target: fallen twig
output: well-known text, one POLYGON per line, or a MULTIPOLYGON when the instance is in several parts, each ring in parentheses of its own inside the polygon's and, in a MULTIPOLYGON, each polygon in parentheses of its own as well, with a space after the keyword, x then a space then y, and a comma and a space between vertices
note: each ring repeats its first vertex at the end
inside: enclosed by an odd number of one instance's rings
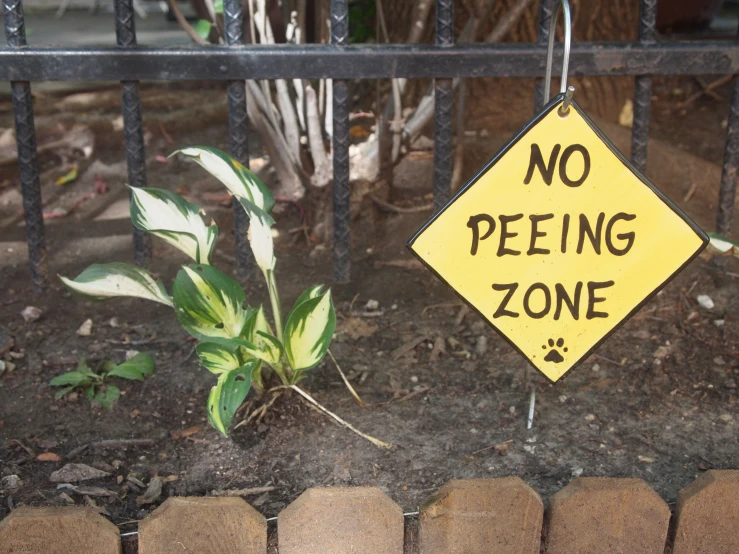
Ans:
POLYGON ((394 445, 375 438, 360 431, 337 415, 325 408, 307 393, 295 385, 288 387, 295 391, 299 394, 306 400, 321 411, 335 420, 361 437, 371 442, 378 447, 390 449, 394 447, 394 445))
POLYGON ((219 497, 239 497, 259 495, 277 490, 277 488, 273 486, 265 486, 259 487, 237 489, 215 490, 210 492, 210 496, 219 497))
POLYGON ((424 205, 407 208, 396 206, 380 199, 374 195, 368 195, 372 201, 380 207, 388 211, 395 213, 404 214, 417 213, 427 211, 433 209, 433 203, 424 204, 424 205))
POLYGON ((146 446, 152 446, 156 443, 153 439, 109 439, 91 443, 90 442, 89 447, 94 448, 100 448, 104 449, 111 448, 135 446, 141 447, 146 446))
POLYGON ((337 370, 341 376, 344 383, 348 389, 359 405, 359 406, 364 407, 364 403, 358 394, 350 383, 333 355, 330 350, 326 350, 329 356, 333 362, 337 370))

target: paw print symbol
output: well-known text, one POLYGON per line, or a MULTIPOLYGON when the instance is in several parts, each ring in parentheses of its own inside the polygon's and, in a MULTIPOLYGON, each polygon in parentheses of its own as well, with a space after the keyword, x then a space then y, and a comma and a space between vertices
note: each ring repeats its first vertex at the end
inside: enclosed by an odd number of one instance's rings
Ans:
POLYGON ((555 363, 560 363, 564 361, 562 354, 560 353, 558 349, 562 349, 563 352, 567 352, 568 348, 564 346, 564 338, 559 338, 556 342, 551 337, 548 341, 548 346, 546 344, 541 347, 545 350, 548 348, 551 350, 545 356, 544 360, 555 363))

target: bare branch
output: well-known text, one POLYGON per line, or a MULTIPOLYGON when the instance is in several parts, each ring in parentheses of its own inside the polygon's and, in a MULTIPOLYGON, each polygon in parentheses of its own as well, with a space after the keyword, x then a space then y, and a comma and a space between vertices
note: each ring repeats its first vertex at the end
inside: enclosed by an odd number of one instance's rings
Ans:
POLYGON ((329 183, 332 177, 331 166, 328 160, 322 136, 315 91, 312 86, 308 85, 305 90, 306 104, 306 111, 309 145, 314 164, 314 173, 312 180, 315 187, 324 187, 329 183))

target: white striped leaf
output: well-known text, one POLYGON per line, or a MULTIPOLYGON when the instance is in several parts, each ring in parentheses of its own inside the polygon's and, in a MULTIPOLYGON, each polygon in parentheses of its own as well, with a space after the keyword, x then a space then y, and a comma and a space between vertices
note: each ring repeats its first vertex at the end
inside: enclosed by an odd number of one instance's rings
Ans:
POLYGON ((245 300, 245 293, 237 282, 212 266, 193 264, 182 268, 178 273, 173 284, 173 296, 175 311, 180 324, 194 337, 207 341, 219 338, 228 339, 239 337, 249 314, 243 307, 245 300))
POLYGON ((225 436, 227 436, 229 427, 236 411, 241 405, 248 393, 251 386, 253 372, 259 370, 260 361, 256 360, 249 360, 242 367, 220 374, 216 385, 212 388, 208 398, 208 419, 211 425, 225 436))
POLYGON ((149 272, 141 268, 127 264, 114 262, 106 264, 92 264, 73 280, 60 276, 61 281, 71 290, 84 296, 97 300, 102 300, 114 297, 135 297, 147 299, 167 305, 172 307, 172 301, 161 282, 154 279, 149 272))
POLYGON ((285 351, 291 367, 296 371, 307 370, 317 365, 325 355, 332 339, 336 324, 336 317, 332 302, 330 289, 326 289, 314 287, 301 296, 288 317, 284 333, 285 351))
POLYGON ((237 160, 221 150, 210 147, 194 146, 181 149, 172 154, 180 153, 192 159, 225 185, 234 196, 248 200, 264 211, 270 213, 274 205, 274 199, 269 189, 257 176, 237 160))
POLYGON ((208 370, 217 375, 236 369, 242 365, 238 352, 240 346, 238 342, 230 344, 211 342, 202 342, 197 345, 196 350, 202 364, 208 370))
POLYGON ((709 251, 714 254, 723 255, 732 255, 739 258, 739 243, 725 237, 712 233, 708 233, 709 239, 709 251))
POLYGON ((249 242, 257 264, 265 273, 274 269, 276 261, 274 254, 273 238, 271 228, 275 223, 274 219, 266 212, 247 199, 239 198, 239 201, 250 218, 248 236, 249 242))
POLYGON ((244 327, 243 335, 253 348, 247 348, 247 352, 251 355, 269 364, 274 364, 279 362, 282 356, 283 351, 283 347, 279 340, 273 334, 273 332, 266 318, 263 307, 261 305, 250 317, 244 327))
POLYGON ((132 193, 130 213, 132 221, 135 227, 159 237, 184 252, 197 263, 208 264, 218 233, 218 228, 213 222, 210 226, 206 226, 200 214, 200 208, 196 205, 188 202, 176 193, 164 189, 129 187, 132 193))

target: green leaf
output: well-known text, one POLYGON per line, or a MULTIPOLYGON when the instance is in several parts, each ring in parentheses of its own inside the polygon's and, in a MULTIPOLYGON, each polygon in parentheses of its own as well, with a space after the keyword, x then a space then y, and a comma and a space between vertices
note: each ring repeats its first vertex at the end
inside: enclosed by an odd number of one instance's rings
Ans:
POLYGON ((260 306, 249 318, 246 323, 242 334, 253 347, 251 349, 247 348, 249 354, 269 364, 274 364, 279 362, 284 351, 283 347, 279 340, 275 337, 271 328, 266 318, 263 306, 260 306))
POLYGON ((739 258, 739 243, 736 242, 730 239, 715 233, 708 233, 709 239, 709 251, 716 255, 732 255, 739 258))
POLYGON ((121 392, 119 388, 113 385, 106 385, 104 389, 95 394, 92 400, 97 402, 105 409, 110 409, 119 399, 121 395, 121 392))
POLYGON ((93 400, 95 396, 95 385, 89 385, 85 390, 85 396, 89 401, 93 401, 93 400))
POLYGON ((251 384, 252 372, 259 367, 259 361, 250 359, 246 364, 234 370, 221 374, 216 385, 211 390, 208 400, 208 418, 211 425, 225 436, 227 436, 229 427, 236 411, 243 402, 249 391, 251 384))
POLYGON ((198 339, 209 341, 216 337, 225 338, 234 338, 240 336, 248 315, 243 306, 246 298, 243 290, 237 282, 212 266, 204 265, 189 265, 182 268, 178 273, 173 286, 173 297, 177 318, 186 331, 198 339))
POLYGON ((248 234, 248 239, 257 264, 264 273, 274 270, 276 260, 274 254, 273 238, 271 228, 275 223, 271 215, 263 210, 247 199, 243 198, 238 198, 240 203, 250 218, 248 234))
POLYGON ((203 366, 214 374, 218 375, 239 368, 242 364, 238 355, 238 350, 241 345, 238 341, 233 341, 230 345, 212 342, 202 342, 196 346, 196 351, 203 366))
POLYGON ((199 19, 193 27, 194 31, 203 39, 208 41, 210 34, 212 28, 212 24, 208 21, 203 19, 199 19))
POLYGON ((197 263, 208 264, 218 235, 218 227, 213 223, 209 226, 205 225, 200 214, 200 208, 196 205, 189 203, 176 193, 165 189, 129 187, 132 193, 130 214, 134 226, 161 238, 185 253, 197 263))
POLYGON ((172 306, 171 299, 160 281, 155 280, 149 272, 141 268, 123 263, 111 263, 107 264, 94 264, 86 268, 74 281, 59 275, 61 280, 68 288, 77 293, 95 300, 104 300, 108 298, 125 296, 142 298, 172 306))
POLYGON ((76 371, 81 373, 91 378, 99 379, 99 376, 89 368, 85 357, 81 357, 79 361, 77 366, 76 371))
POLYGON ((324 285, 316 285, 310 287, 303 292, 294 303, 293 310, 299 306, 299 305, 308 300, 320 296, 324 289, 324 285))
POLYGON ((216 14, 223 14, 223 10, 224 8, 223 4, 223 0, 215 0, 214 5, 214 10, 216 14))
POLYGON ((71 385, 72 387, 76 387, 86 385, 90 383, 90 377, 89 375, 79 371, 71 371, 58 376, 52 379, 49 384, 52 386, 66 386, 71 385))
POLYGON ((311 292, 315 295, 296 304, 288 317, 284 333, 285 349, 290 366, 296 371, 307 370, 317 365, 324 356, 331 342, 336 325, 336 317, 329 288, 324 292, 311 292))
POLYGON ((173 155, 179 153, 191 158, 212 175, 224 184, 235 197, 246 199, 265 212, 270 213, 274 205, 274 199, 269 189, 257 176, 238 161, 226 153, 216 148, 199 146, 192 146, 174 152, 173 155))
POLYGON ((125 379, 143 381, 145 376, 150 375, 154 372, 155 365, 153 355, 146 353, 139 353, 120 365, 116 366, 108 372, 108 376, 120 377, 125 379))
POLYGON ((60 399, 68 393, 75 389, 76 387, 75 385, 71 385, 61 389, 55 393, 54 397, 55 401, 60 399))

